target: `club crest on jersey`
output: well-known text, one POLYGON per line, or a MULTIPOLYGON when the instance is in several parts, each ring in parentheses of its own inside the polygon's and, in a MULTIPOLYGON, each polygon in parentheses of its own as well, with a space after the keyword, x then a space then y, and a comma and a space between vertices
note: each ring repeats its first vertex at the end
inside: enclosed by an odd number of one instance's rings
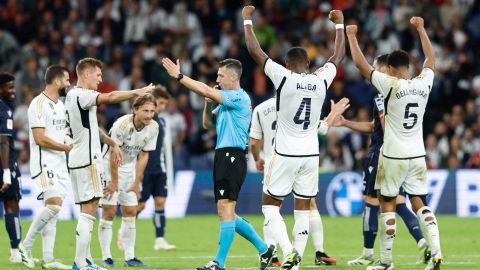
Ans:
POLYGON ((303 83, 297 83, 297 90, 301 90, 316 91, 316 86, 315 84, 303 83))

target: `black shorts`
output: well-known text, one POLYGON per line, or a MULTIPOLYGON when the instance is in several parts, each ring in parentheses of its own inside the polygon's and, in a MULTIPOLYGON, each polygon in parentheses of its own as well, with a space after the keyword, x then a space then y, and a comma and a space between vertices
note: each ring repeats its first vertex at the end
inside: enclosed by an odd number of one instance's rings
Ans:
POLYGON ((167 182, 167 178, 166 173, 161 172, 159 173, 145 173, 144 178, 142 184, 142 188, 141 197, 138 202, 146 202, 150 196, 157 197, 167 197, 168 193, 167 182))
POLYGON ((213 174, 214 180, 214 188, 215 200, 216 202, 221 199, 230 199, 236 202, 246 175, 247 167, 246 155, 245 150, 238 148, 222 148, 215 151, 214 166, 213 174))
POLYGON ((376 149, 371 149, 368 153, 367 157, 365 161, 363 175, 364 173, 363 180, 363 195, 369 196, 377 199, 377 192, 375 189, 375 182, 377 174, 378 164, 380 152, 380 146, 376 149))
MULTIPOLYGON (((15 174, 11 176, 11 185, 7 190, 6 192, 2 193, 0 193, 0 201, 5 201, 13 199, 17 201, 18 201, 22 198, 21 187, 21 183, 20 178, 19 180, 20 175, 17 171, 15 174)), ((0 188, 3 184, 3 178, 4 177, 0 177, 0 188)), ((0 174, 0 176, 3 176, 3 174, 0 174)))

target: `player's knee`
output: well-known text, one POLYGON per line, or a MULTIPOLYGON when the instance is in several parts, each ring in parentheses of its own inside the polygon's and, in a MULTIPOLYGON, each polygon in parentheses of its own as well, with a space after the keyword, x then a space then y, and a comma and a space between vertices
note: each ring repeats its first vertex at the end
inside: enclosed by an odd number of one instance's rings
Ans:
POLYGON ((396 199, 396 196, 389 196, 381 195, 382 199, 387 202, 390 202, 396 199))

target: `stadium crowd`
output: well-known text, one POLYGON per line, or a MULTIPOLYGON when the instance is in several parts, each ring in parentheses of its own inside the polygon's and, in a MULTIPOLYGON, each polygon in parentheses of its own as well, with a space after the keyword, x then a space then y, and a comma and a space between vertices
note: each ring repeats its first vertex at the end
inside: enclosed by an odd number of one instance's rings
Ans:
MULTIPOLYGON (((28 172, 29 153, 27 108, 33 97, 43 90, 43 73, 48 65, 58 63, 68 68, 75 82, 75 65, 82 57, 96 57, 105 63, 100 92, 138 88, 150 83, 165 85, 174 98, 170 101, 164 114, 172 130, 175 169, 212 169, 216 130, 202 130, 201 121, 204 99, 186 90, 175 80, 170 78, 160 62, 163 57, 182 60, 182 73, 214 86, 219 59, 232 58, 240 60, 245 68, 242 83, 256 105, 273 95, 273 86, 249 56, 244 43, 241 8, 254 2, 250 0, 238 1, 216 0, 175 1, 171 0, 72 0, 68 1, 54 0, 2 0, 0 4, 0 70, 14 73, 17 81, 17 108, 14 116, 20 165, 28 172)), ((413 15, 422 14, 436 52, 436 74, 424 122, 424 136, 429 168, 480 168, 480 61, 480 12, 480 0, 402 0, 398 1, 334 0, 330 1, 308 0, 266 0, 255 3, 261 10, 254 18, 256 35, 262 48, 278 63, 293 44, 307 49, 312 69, 320 67, 333 50, 334 24, 328 21, 328 12, 332 9, 343 9, 346 25, 354 23, 360 26, 359 41, 369 63, 376 56, 400 48, 406 50, 412 57, 411 75, 419 74, 423 61, 419 41, 407 20, 413 15)), ((325 138, 321 138, 321 171, 360 170, 367 152, 369 136, 353 132, 345 128, 333 128, 325 138)), ((335 80, 327 94, 324 111, 329 112, 329 99, 349 98, 353 106, 344 114, 347 119, 358 121, 371 121, 371 101, 377 90, 359 75, 351 59, 347 58, 342 65, 335 80)), ((98 120, 107 131, 117 118, 130 111, 130 104, 99 107, 98 120)))

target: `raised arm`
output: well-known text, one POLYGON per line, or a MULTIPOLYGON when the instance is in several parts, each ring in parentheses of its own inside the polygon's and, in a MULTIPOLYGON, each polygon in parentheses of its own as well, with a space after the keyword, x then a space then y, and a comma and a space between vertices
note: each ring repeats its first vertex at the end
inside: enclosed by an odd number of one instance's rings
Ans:
POLYGON ((357 40, 356 35, 358 28, 356 25, 348 25, 346 28, 346 32, 351 52, 352 58, 356 66, 360 71, 361 75, 365 77, 366 79, 371 80, 371 75, 374 70, 374 69, 367 61, 362 53, 357 40))
POLYGON ((419 17, 411 17, 410 22, 416 29, 418 31, 422 46, 423 51, 425 56, 425 60, 423 66, 425 68, 429 68, 433 70, 434 72, 435 64, 435 57, 433 47, 431 43, 424 27, 424 22, 423 18, 419 17))
POLYGON ((205 99, 205 103, 203 113, 202 121, 202 125, 204 129, 210 129, 214 127, 214 124, 211 117, 211 112, 209 111, 210 103, 207 99, 206 97, 205 99))
POLYGON ((167 58, 163 58, 161 63, 171 77, 177 79, 180 83, 194 92, 204 97, 210 98, 212 100, 220 104, 223 104, 221 96, 219 91, 199 81, 194 80, 184 75, 180 71, 180 63, 177 58, 176 64, 167 58))
POLYGON ((148 86, 138 89, 126 91, 111 91, 113 92, 98 95, 97 101, 97 105, 106 104, 114 104, 137 97, 138 96, 142 96, 151 93, 154 88, 153 84, 148 85, 148 86))
POLYGON ((263 66, 268 58, 267 54, 262 50, 257 39, 253 30, 253 27, 251 19, 254 11, 255 11, 255 6, 245 6, 242 10, 242 15, 244 22, 244 32, 246 45, 249 53, 254 60, 259 66, 263 66))
POLYGON ((329 18, 332 22, 336 24, 336 26, 335 49, 334 54, 327 60, 335 64, 337 68, 345 56, 345 45, 344 22, 344 18, 343 14, 341 10, 332 10, 329 14, 329 18))

